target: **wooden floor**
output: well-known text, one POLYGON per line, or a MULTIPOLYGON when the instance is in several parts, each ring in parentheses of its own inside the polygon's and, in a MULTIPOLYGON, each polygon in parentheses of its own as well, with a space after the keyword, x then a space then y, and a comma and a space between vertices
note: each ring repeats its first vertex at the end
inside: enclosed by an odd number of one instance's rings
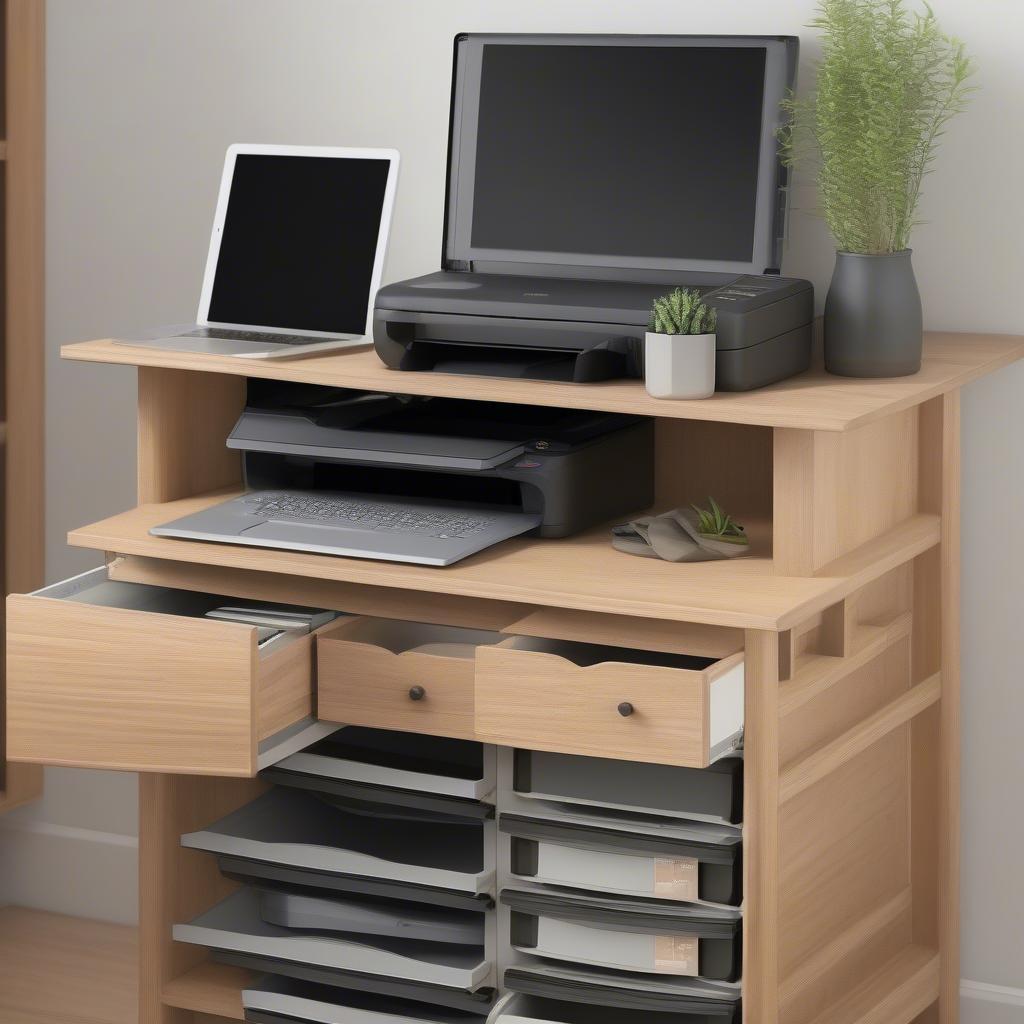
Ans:
POLYGON ((16 907, 0 908, 0 1023, 5 1024, 137 1024, 137 949, 135 928, 106 924, 16 907))

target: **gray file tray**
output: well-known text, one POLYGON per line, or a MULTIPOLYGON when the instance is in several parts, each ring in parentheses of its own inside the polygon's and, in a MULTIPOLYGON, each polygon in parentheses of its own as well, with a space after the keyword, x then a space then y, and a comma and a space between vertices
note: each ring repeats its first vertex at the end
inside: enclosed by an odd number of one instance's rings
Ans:
POLYGON ((494 873, 485 869, 483 823, 472 819, 430 818, 416 811, 411 817, 389 815, 387 808, 376 807, 370 815, 332 809, 310 794, 280 788, 274 789, 203 830, 182 836, 181 845, 221 855, 312 872, 307 883, 312 885, 317 873, 384 880, 412 887, 425 886, 475 896, 492 891, 494 873))
POLYGON ((352 726, 346 726, 305 750, 278 763, 265 777, 274 782, 359 799, 381 799, 407 806, 432 807, 442 812, 485 816, 490 810, 477 803, 494 792, 496 771, 494 751, 479 742, 352 726))
MULTIPOLYGON (((739 906, 742 901, 742 844, 737 833, 723 841, 712 832, 706 836, 697 828, 665 828, 663 834, 623 830, 596 816, 574 820, 533 818, 517 814, 501 813, 498 830, 510 837, 510 864, 513 875, 539 883, 643 897, 739 906)), ((628 823, 618 817, 616 826, 628 823)), ((634 819, 635 826, 642 827, 642 822, 634 819)))
POLYGON ((581 963, 615 970, 705 978, 712 981, 733 982, 740 978, 742 958, 741 918, 738 911, 727 911, 659 901, 604 899, 538 891, 502 890, 500 902, 511 909, 510 940, 514 948, 531 955, 581 963))
POLYGON ((492 975, 492 965, 485 960, 483 946, 469 946, 372 936, 328 936, 295 932, 266 922, 260 917, 258 893, 242 888, 192 922, 174 925, 173 938, 178 941, 204 946, 219 952, 243 955, 261 960, 321 969, 338 977, 337 985, 345 985, 348 974, 414 983, 432 991, 443 990, 457 994, 469 994, 482 987, 492 975))
POLYGON ((400 998, 341 989, 279 977, 267 976, 241 994, 246 1021, 252 1024, 421 1024, 485 1024, 483 1015, 452 1010, 400 998))
POLYGON ((698 769, 538 751, 516 750, 514 754, 513 788, 522 797, 641 811, 666 815, 739 824, 743 813, 743 758, 734 756, 726 757, 703 769, 698 769))
MULTIPOLYGON (((724 985, 697 979, 630 974, 626 972, 558 966, 524 964, 506 970, 504 977, 504 988, 509 991, 555 1000, 666 1014, 695 1014, 699 1022, 702 1015, 712 1017, 714 1024, 738 1024, 741 1018, 741 990, 739 985, 724 985)), ((669 1023, 671 1018, 659 1017, 651 1024, 669 1023)))
POLYGON ((222 874, 241 883, 262 887, 280 885, 293 890, 324 891, 417 902, 480 912, 487 910, 495 904, 493 898, 487 893, 472 895, 426 886, 410 886, 401 882, 392 882, 357 876, 342 876, 306 868, 295 868, 220 854, 216 857, 222 874))
POLYGON ((625 1009, 612 1005, 597 1005, 561 1001, 540 996, 514 993, 494 1008, 489 1024, 731 1024, 739 1021, 739 1007, 732 1004, 704 1006, 697 1012, 664 1012, 652 1020, 651 1009, 625 1009))
POLYGON ((267 923, 294 930, 349 933, 467 946, 484 946, 484 914, 477 912, 425 906, 404 901, 376 900, 363 898, 331 899, 279 889, 259 889, 259 910, 261 918, 267 923))

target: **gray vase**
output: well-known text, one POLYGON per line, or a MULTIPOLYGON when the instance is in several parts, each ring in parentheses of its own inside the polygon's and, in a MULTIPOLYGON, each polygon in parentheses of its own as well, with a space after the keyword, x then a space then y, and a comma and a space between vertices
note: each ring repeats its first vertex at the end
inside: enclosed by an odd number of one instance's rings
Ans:
POLYGON ((911 249, 891 254, 871 255, 839 251, 824 310, 824 349, 826 370, 833 374, 865 378, 903 376, 918 372, 921 365, 922 343, 922 306, 911 262, 911 249))

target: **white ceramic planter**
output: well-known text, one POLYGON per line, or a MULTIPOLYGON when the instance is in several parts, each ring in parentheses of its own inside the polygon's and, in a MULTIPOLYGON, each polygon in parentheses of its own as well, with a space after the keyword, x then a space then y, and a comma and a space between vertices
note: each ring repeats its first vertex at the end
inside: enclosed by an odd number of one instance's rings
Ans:
POLYGON ((715 389, 716 334, 690 335, 671 335, 647 332, 645 339, 645 384, 647 392, 653 397, 668 399, 700 399, 710 397, 715 389))

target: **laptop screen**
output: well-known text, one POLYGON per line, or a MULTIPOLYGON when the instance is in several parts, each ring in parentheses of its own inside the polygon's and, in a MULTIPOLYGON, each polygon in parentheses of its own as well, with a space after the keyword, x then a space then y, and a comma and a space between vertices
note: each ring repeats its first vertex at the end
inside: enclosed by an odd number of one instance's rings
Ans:
POLYGON ((390 166, 388 159, 247 154, 236 157, 207 318, 210 323, 361 335, 366 331, 370 292, 390 166))

